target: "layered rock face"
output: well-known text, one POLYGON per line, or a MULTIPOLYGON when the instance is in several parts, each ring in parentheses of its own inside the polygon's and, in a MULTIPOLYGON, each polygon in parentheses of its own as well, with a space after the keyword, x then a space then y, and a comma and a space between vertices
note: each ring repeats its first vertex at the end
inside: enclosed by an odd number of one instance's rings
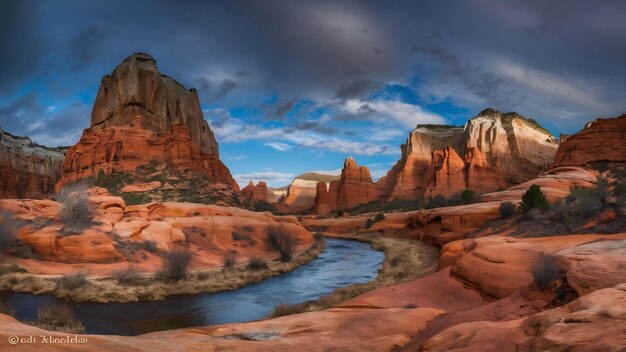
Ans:
POLYGON ((153 58, 148 55, 139 53, 129 57, 116 67, 112 74, 104 76, 91 116, 91 127, 85 130, 79 142, 69 150, 63 164, 62 177, 56 188, 73 181, 96 176, 101 172, 107 175, 113 172, 131 172, 137 167, 151 162, 164 163, 177 170, 194 172, 207 178, 212 182, 221 184, 238 191, 239 187, 232 177, 228 169, 219 158, 218 146, 213 134, 203 116, 195 89, 187 90, 175 80, 160 74, 153 58))
MULTIPOLYGON (((468 189, 481 193, 492 192, 500 188, 505 188, 522 183, 535 177, 543 170, 548 170, 553 163, 559 142, 547 131, 538 125, 535 121, 521 117, 515 113, 503 113, 490 109, 486 109, 466 123, 464 127, 433 125, 421 125, 411 132, 405 145, 401 147, 402 157, 385 176, 373 184, 364 179, 358 181, 364 188, 359 190, 352 185, 353 192, 344 192, 343 199, 338 196, 341 183, 327 188, 325 193, 320 187, 315 210, 317 214, 324 214, 335 209, 344 209, 377 200, 410 199, 440 195, 448 197, 468 189)), ((344 172, 353 173, 344 166, 344 172)))
POLYGON ((598 161, 617 162, 621 162, 626 161, 626 114, 622 116, 608 119, 598 119, 587 124, 583 130, 565 139, 557 151, 555 163, 558 166, 566 165, 579 166, 583 166, 589 163, 598 161))
POLYGON ((60 177, 63 160, 65 156, 66 148, 49 148, 35 144, 29 138, 14 136, 0 129, 0 198, 39 198, 49 193, 54 189, 54 185, 60 177))

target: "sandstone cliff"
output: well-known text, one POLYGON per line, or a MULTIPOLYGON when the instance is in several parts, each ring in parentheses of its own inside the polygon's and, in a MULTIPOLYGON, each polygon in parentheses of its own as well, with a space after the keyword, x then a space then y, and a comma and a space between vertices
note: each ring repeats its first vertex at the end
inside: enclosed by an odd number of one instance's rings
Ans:
POLYGON ((241 190, 241 195, 246 201, 256 202, 260 201, 269 202, 269 198, 270 196, 267 185, 264 181, 259 181, 256 186, 251 180, 246 187, 241 190))
POLYGON ((218 146, 213 134, 203 116, 195 89, 187 90, 179 83, 159 72, 154 59, 146 54, 138 53, 127 58, 109 75, 104 76, 92 112, 90 128, 85 130, 79 142, 68 151, 62 170, 62 176, 56 188, 77 180, 115 173, 131 173, 139 167, 152 163, 161 164, 168 168, 188 173, 235 191, 240 190, 227 168, 219 159, 218 146))
POLYGON ((35 144, 29 138, 14 136, 0 129, 0 198, 39 198, 51 192, 61 173, 61 166, 66 152, 66 148, 49 148, 35 144))
POLYGON ((308 209, 314 206, 318 183, 320 183, 326 187, 333 181, 341 179, 339 176, 326 175, 312 172, 308 172, 303 174, 296 176, 288 187, 286 196, 282 202, 289 210, 297 210, 308 209))
POLYGON ((598 119, 588 123, 583 130, 565 139, 557 151, 555 164, 558 166, 564 165, 583 166, 589 163, 601 161, 612 162, 622 162, 626 161, 626 114, 619 117, 607 119, 598 119))
POLYGON ((337 209, 348 209, 357 205, 377 200, 410 199, 440 195, 448 197, 468 189, 481 193, 490 192, 522 183, 535 177, 543 170, 548 170, 553 163, 559 142, 552 135, 533 120, 524 118, 515 113, 503 113, 487 108, 462 126, 419 125, 410 133, 406 143, 401 148, 401 158, 384 177, 374 183, 367 177, 361 178, 361 173, 370 174, 365 168, 355 168, 354 161, 346 161, 341 180, 325 189, 318 187, 318 200, 315 209, 316 214, 324 214, 337 209))

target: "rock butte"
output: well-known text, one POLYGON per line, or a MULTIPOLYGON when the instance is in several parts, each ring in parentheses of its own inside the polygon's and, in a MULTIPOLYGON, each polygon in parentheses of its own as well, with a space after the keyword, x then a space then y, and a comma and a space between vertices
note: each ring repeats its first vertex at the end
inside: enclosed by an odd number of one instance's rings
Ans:
POLYGON ((243 198, 251 202, 265 201, 266 203, 270 198, 270 194, 266 183, 261 181, 254 185, 252 181, 250 181, 247 186, 242 189, 240 193, 243 198))
POLYGON ((470 120, 462 127, 435 125, 420 125, 410 133, 406 143, 401 147, 402 157, 384 177, 373 183, 366 167, 360 167, 350 158, 345 161, 341 179, 325 189, 319 186, 316 198, 315 213, 322 215, 337 209, 348 209, 357 205, 377 200, 381 201, 392 200, 396 198, 413 199, 422 196, 442 195, 447 197, 467 189, 482 193, 489 192, 519 184, 534 178, 543 170, 548 170, 553 163, 559 142, 546 130, 541 127, 533 120, 522 117, 515 113, 503 113, 490 109, 486 109, 470 120))
POLYGON ((53 191, 55 184, 61 175, 61 167, 67 148, 49 148, 35 144, 27 137, 14 136, 0 129, 0 198, 39 198, 53 191))
POLYGON ((238 191, 239 187, 232 177, 228 169, 219 158, 218 146, 213 133, 204 119, 196 89, 187 90, 173 79, 163 75, 158 71, 155 60, 147 54, 139 53, 130 56, 114 69, 111 75, 104 75, 92 112, 90 128, 86 129, 77 144, 70 148, 63 163, 61 179, 57 185, 57 189, 71 182, 96 176, 101 173, 107 175, 113 172, 131 172, 138 167, 153 162, 164 163, 175 169, 199 173, 211 181, 238 191))

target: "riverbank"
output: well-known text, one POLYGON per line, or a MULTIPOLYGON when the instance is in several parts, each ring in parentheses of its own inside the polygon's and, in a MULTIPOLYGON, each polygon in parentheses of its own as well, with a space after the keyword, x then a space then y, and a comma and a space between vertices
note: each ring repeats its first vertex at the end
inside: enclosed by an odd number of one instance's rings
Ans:
POLYGON ((384 252, 385 259, 377 277, 368 283, 350 285, 336 289, 333 293, 323 296, 316 300, 304 302, 292 305, 279 305, 269 317, 276 317, 328 309, 357 296, 376 289, 392 286, 408 281, 419 279, 435 272, 439 258, 439 250, 416 240, 380 237, 376 233, 355 235, 347 234, 323 234, 329 237, 358 241, 368 243, 373 249, 384 252))
POLYGON ((189 295, 203 293, 210 293, 237 289, 252 283, 256 283, 273 276, 289 272, 317 258, 327 245, 323 239, 318 239, 308 249, 294 256, 290 262, 282 262, 278 260, 267 260, 263 262, 268 266, 257 269, 251 268, 247 262, 228 268, 216 268, 191 271, 184 279, 174 282, 161 281, 156 274, 138 274, 132 283, 122 284, 111 276, 85 277, 74 285, 62 285, 58 283, 64 276, 30 274, 18 266, 5 264, 0 266, 0 291, 10 291, 43 295, 52 295, 56 297, 79 302, 128 302, 161 300, 173 295, 189 295))

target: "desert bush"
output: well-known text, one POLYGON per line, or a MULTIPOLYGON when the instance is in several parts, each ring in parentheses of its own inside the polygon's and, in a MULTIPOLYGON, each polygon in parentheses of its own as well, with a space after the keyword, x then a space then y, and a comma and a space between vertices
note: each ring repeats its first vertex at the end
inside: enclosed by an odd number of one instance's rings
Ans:
POLYGON ((88 197, 85 186, 78 185, 74 186, 68 186, 64 188, 56 199, 62 204, 59 215, 61 222, 67 226, 80 228, 85 227, 91 224, 93 216, 93 207, 89 204, 88 197))
POLYGON ((543 193, 538 185, 533 185, 522 195, 522 202, 520 206, 523 211, 526 212, 530 211, 532 209, 537 209, 541 212, 547 211, 549 207, 549 203, 547 199, 543 193))
POLYGON ((0 248, 13 246, 17 241, 17 233, 16 224, 13 217, 10 212, 1 211, 0 214, 0 248))
POLYGON ((342 210, 337 210, 336 215, 336 217, 342 217, 344 215, 344 211, 342 210))
POLYGON ((374 218, 374 222, 378 222, 384 220, 385 218, 385 216, 383 212, 380 212, 376 214, 374 218))
POLYGON ((282 224, 279 225, 271 225, 266 228, 266 244, 271 248, 279 252, 281 257, 281 261, 286 262, 291 260, 296 248, 297 244, 297 238, 282 224))
POLYGON ((226 268, 230 268, 235 266, 236 264, 237 251, 235 250, 227 250, 223 255, 222 259, 223 267, 226 268))
POLYGON ((469 189, 465 189, 465 190, 461 192, 460 199, 461 204, 469 204, 476 203, 480 201, 480 194, 474 191, 469 189))
POLYGON ((68 333, 77 334, 84 332, 84 327, 81 321, 76 318, 71 308, 66 304, 53 304, 49 305, 46 305, 39 308, 37 318, 32 324, 43 329, 53 331, 60 331, 68 333))
POLYGON ((405 304, 404 309, 411 309, 418 308, 418 306, 416 304, 410 303, 406 305, 405 304))
POLYGON ((276 212, 276 207, 272 204, 268 202, 262 201, 258 201, 253 204, 253 210, 256 212, 265 212, 263 211, 272 212, 276 212))
POLYGON ((56 279, 56 290, 62 289, 67 290, 75 290, 85 286, 89 283, 87 279, 87 274, 83 271, 79 271, 72 274, 67 274, 61 277, 56 279))
POLYGON ((137 284, 142 282, 142 277, 139 273, 134 266, 130 265, 127 268, 115 271, 112 273, 112 277, 120 284, 125 285, 130 285, 137 284))
POLYGON ((270 317, 276 318, 277 317, 285 316, 302 313, 308 310, 310 305, 307 301, 302 303, 290 305, 288 304, 280 304, 275 307, 270 315, 270 317))
POLYGON ((564 199, 568 206, 568 210, 572 215, 587 218, 596 214, 602 210, 603 206, 603 201, 602 197, 606 197, 595 187, 591 188, 579 187, 573 187, 569 195, 564 199))
POLYGON ((267 263, 263 260, 259 258, 255 257, 252 257, 249 261, 247 267, 252 270, 260 270, 267 269, 268 267, 267 263))
POLYGON ((186 278, 189 266, 193 255, 189 249, 185 247, 176 247, 168 251, 162 252, 162 268, 157 276, 161 279, 168 281, 179 281, 186 278))
POLYGON ((157 242, 153 240, 144 240, 142 243, 142 248, 151 253, 157 253, 158 251, 158 249, 157 242))
POLYGON ((0 267, 0 276, 12 273, 24 273, 28 272, 27 270, 16 264, 1 264, 0 267))
POLYGON ((560 270, 555 258, 553 255, 542 253, 535 264, 532 269, 532 274, 535 282, 540 289, 544 289, 548 288, 551 283, 560 278, 560 270))
POLYGON ((372 218, 368 218, 365 223, 364 226, 367 229, 371 228, 375 222, 374 221, 372 218))
POLYGON ((514 215, 517 207, 516 204, 513 203, 509 201, 504 202, 500 203, 499 210, 500 214, 502 218, 508 218, 514 215))

